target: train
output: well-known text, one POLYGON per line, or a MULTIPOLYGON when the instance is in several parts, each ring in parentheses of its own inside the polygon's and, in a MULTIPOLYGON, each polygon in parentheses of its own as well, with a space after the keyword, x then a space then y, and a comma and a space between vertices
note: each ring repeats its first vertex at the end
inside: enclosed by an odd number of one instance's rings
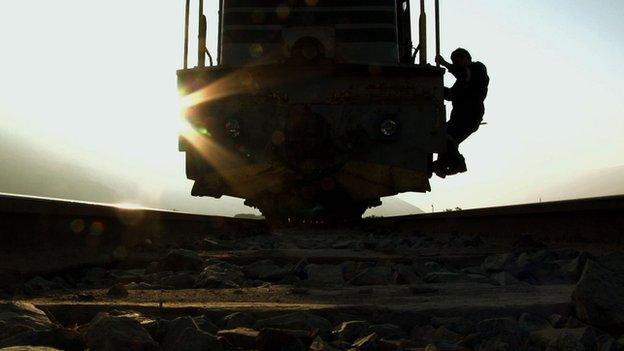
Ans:
MULTIPOLYGON (((206 47, 207 20, 202 0, 198 1, 197 44, 197 66, 188 68, 190 13, 190 0, 186 0, 185 15, 184 67, 176 72, 183 107, 182 116, 186 127, 180 132, 179 149, 186 155, 186 176, 194 181, 191 195, 213 197, 230 196, 245 199, 245 204, 256 208, 270 221, 281 223, 322 222, 340 222, 358 220, 367 209, 381 204, 380 198, 406 192, 429 192, 433 155, 446 151, 444 88, 444 69, 427 62, 427 17, 425 0, 420 1, 418 44, 412 42, 412 5, 409 0, 219 0, 217 53, 210 53, 206 47)), ((439 54, 439 4, 436 0, 436 50, 439 54)))

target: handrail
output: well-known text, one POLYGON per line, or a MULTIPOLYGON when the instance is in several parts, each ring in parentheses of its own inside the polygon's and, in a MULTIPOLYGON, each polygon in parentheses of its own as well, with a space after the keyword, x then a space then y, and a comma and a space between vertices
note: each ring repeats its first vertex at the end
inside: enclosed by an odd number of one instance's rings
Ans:
MULTIPOLYGON (((427 65, 427 20, 425 6, 425 0, 420 0, 420 5, 421 11, 419 19, 419 40, 420 42, 418 47, 420 50, 419 58, 420 56, 420 65, 427 65)), ((440 17, 439 0, 435 0, 435 18, 436 52, 436 56, 439 56, 441 51, 440 28, 440 17)), ((439 67, 439 64, 436 65, 439 67)))

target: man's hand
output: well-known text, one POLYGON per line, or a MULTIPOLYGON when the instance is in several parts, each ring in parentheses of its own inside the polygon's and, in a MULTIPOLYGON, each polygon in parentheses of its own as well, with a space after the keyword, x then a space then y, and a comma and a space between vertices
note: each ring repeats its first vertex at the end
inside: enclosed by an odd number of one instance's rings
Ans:
POLYGON ((437 55, 435 59, 435 62, 445 67, 448 67, 450 65, 441 55, 437 55))

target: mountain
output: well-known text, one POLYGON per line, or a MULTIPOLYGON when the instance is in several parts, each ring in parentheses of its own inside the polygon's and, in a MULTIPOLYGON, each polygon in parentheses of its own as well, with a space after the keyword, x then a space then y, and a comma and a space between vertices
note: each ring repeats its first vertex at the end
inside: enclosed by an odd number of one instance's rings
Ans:
POLYGON ((391 197, 386 197, 382 198, 382 205, 378 207, 373 208, 366 211, 364 215, 365 217, 370 216, 384 217, 406 215, 424 213, 421 209, 405 201, 398 198, 398 197, 393 196, 391 197))

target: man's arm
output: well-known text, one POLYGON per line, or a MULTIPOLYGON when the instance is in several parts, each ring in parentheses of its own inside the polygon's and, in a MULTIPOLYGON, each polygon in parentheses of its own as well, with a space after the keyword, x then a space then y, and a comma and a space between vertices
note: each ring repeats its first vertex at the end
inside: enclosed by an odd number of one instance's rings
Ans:
POLYGON ((444 67, 457 79, 461 81, 468 81, 470 77, 470 73, 468 68, 462 68, 454 65, 445 60, 440 54, 436 58, 436 63, 437 63, 444 67))

